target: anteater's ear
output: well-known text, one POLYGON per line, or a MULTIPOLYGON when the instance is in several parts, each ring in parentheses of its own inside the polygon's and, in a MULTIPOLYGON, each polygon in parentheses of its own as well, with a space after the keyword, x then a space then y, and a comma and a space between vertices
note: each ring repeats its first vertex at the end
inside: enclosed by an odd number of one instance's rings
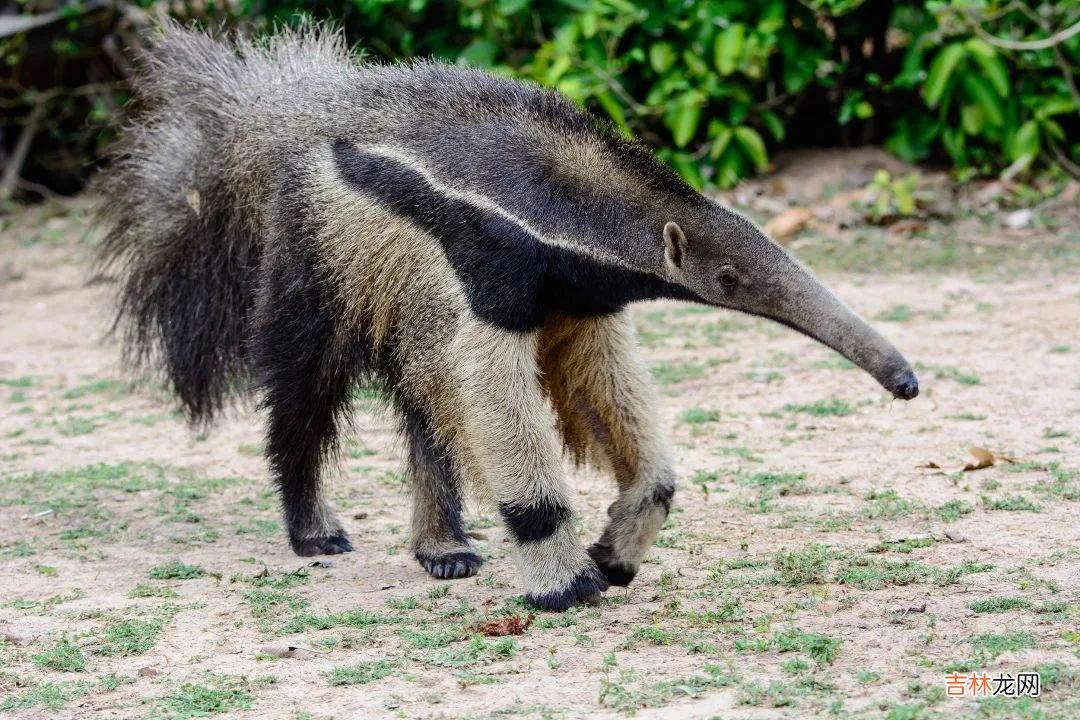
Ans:
POLYGON ((665 258, 668 264, 675 269, 681 269, 688 247, 688 242, 684 233, 678 224, 674 222, 669 222, 664 226, 663 235, 665 243, 665 258))

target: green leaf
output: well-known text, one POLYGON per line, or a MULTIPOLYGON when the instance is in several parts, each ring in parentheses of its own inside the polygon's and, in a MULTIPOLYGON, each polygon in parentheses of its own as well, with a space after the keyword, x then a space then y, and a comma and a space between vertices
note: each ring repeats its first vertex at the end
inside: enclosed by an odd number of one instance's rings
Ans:
POLYGON ((555 85, 572 66, 572 59, 567 56, 561 56, 555 59, 547 70, 545 84, 551 85, 555 85))
POLYGON ((961 80, 965 93, 972 102, 979 106, 985 115, 988 122, 996 127, 1002 126, 1004 122, 1004 109, 1001 103, 1001 98, 996 95, 989 81, 978 75, 967 73, 962 76, 961 80))
POLYGON ((530 0, 499 0, 496 4, 497 12, 503 16, 513 15, 522 10, 529 5, 530 0))
POLYGON ((666 42, 653 43, 649 50, 649 59, 652 69, 659 74, 663 74, 667 72, 677 60, 677 55, 671 44, 666 42))
POLYGON ((982 130, 985 124, 986 117, 979 105, 965 104, 961 109, 961 121, 964 131, 969 135, 978 135, 982 130))
POLYGON ((730 75, 736 70, 742 52, 745 36, 746 26, 740 23, 733 23, 719 33, 716 38, 714 45, 714 65, 721 75, 730 75))
POLYGON ((777 114, 768 110, 759 112, 760 119, 765 128, 777 142, 782 142, 786 134, 785 128, 781 119, 777 114))
POLYGON ((682 57, 684 63, 694 75, 707 76, 710 72, 708 65, 695 53, 689 50, 683 52, 682 57))
POLYGON ((731 187, 735 185, 742 175, 742 156, 738 153, 730 152, 724 154, 720 162, 717 167, 717 175, 716 180, 719 185, 723 187, 731 187))
POLYGON ((670 162, 684 180, 696 190, 701 191, 704 187, 704 181, 697 163, 690 157, 685 155, 677 154, 671 158, 670 162))
POLYGON ((714 161, 720 158, 728 148, 734 136, 733 130, 729 128, 722 128, 716 135, 710 145, 709 156, 714 161))
POLYGON ((666 124, 671 131, 676 146, 683 149, 693 138, 696 133, 701 113, 701 105, 699 99, 694 95, 689 95, 666 117, 666 124))
POLYGON ((757 131, 747 126, 740 126, 734 129, 735 136, 746 153, 751 160, 758 169, 765 168, 768 164, 768 155, 764 141, 757 131))
POLYGON ((1013 137, 1010 146, 1010 160, 1014 161, 1026 155, 1032 158, 1038 155, 1040 148, 1039 128, 1036 121, 1030 120, 1021 125, 1013 137))
POLYGON ((992 46, 978 38, 971 38, 964 43, 970 55, 980 66, 984 74, 1000 97, 1004 98, 1008 96, 1010 87, 1008 70, 1003 60, 992 46))
POLYGON ((595 36, 599 28, 599 18, 594 12, 588 12, 581 15, 579 20, 582 31, 582 35, 586 38, 591 38, 595 36))
POLYGON ((1066 139, 1065 132, 1060 124, 1053 120, 1046 119, 1039 122, 1045 134, 1060 142, 1064 143, 1066 139))
POLYGON ((897 122, 894 131, 886 141, 886 149, 907 162, 916 162, 923 159, 929 155, 934 141, 938 136, 941 126, 929 113, 922 111, 915 111, 903 116, 897 122))
POLYGON ((942 144, 946 151, 957 165, 962 166, 967 166, 966 143, 966 136, 961 128, 944 128, 941 133, 942 144))
POLYGON ((1072 112, 1076 108, 1075 103, 1071 97, 1060 95, 1045 98, 1041 98, 1037 107, 1036 112, 1037 117, 1047 117, 1072 112))
POLYGON ((924 97, 930 107, 936 107, 943 98, 944 93, 955 70, 966 54, 964 46, 959 43, 954 43, 947 46, 938 53, 932 64, 923 89, 924 97))

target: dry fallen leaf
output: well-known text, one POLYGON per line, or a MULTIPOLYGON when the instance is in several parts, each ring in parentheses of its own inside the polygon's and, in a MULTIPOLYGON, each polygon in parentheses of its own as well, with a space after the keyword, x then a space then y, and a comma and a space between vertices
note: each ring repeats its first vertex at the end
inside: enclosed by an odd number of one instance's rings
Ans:
POLYGON ((993 466, 995 461, 994 455, 986 449, 981 447, 972 447, 967 451, 976 459, 976 463, 966 463, 962 470, 966 472, 983 469, 993 466))
POLYGON ((799 207, 795 207, 785 210, 770 220, 764 227, 765 232, 774 239, 780 241, 788 238, 798 233, 815 217, 813 212, 808 209, 799 207))
POLYGON ((941 469, 937 463, 932 461, 927 462, 916 466, 916 469, 941 469))
POLYGON ((140 677, 155 677, 161 674, 159 670, 149 666, 145 666, 138 669, 136 674, 140 677))
POLYGON ((517 616, 510 616, 491 619, 484 622, 471 625, 469 629, 475 632, 494 637, 513 635, 521 635, 531 624, 534 617, 530 614, 523 617, 517 616))

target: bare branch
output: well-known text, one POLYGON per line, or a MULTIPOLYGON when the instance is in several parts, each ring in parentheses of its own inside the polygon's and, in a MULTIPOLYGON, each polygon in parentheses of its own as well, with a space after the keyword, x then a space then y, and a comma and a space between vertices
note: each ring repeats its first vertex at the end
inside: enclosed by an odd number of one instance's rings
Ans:
POLYGON ((1000 38, 985 31, 977 21, 972 26, 977 35, 988 43, 1000 48, 1016 51, 1040 50, 1054 48, 1080 32, 1080 20, 1073 25, 1058 32, 1045 39, 1028 41, 1017 41, 1000 38))

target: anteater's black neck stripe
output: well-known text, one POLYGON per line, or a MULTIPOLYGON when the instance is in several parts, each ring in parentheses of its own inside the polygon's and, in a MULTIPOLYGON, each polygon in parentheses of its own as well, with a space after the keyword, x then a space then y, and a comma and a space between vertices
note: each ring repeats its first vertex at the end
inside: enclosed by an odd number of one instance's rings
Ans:
POLYGON ((561 246, 547 243, 503 212, 440 191, 429 182, 424 173, 403 160, 367 151, 344 139, 333 142, 334 159, 338 170, 347 183, 392 211, 408 219, 438 239, 450 263, 467 290, 472 311, 486 321, 509 330, 526 331, 538 328, 550 313, 588 315, 613 313, 633 301, 664 297, 693 300, 699 299, 686 289, 649 274, 604 261, 561 246))

